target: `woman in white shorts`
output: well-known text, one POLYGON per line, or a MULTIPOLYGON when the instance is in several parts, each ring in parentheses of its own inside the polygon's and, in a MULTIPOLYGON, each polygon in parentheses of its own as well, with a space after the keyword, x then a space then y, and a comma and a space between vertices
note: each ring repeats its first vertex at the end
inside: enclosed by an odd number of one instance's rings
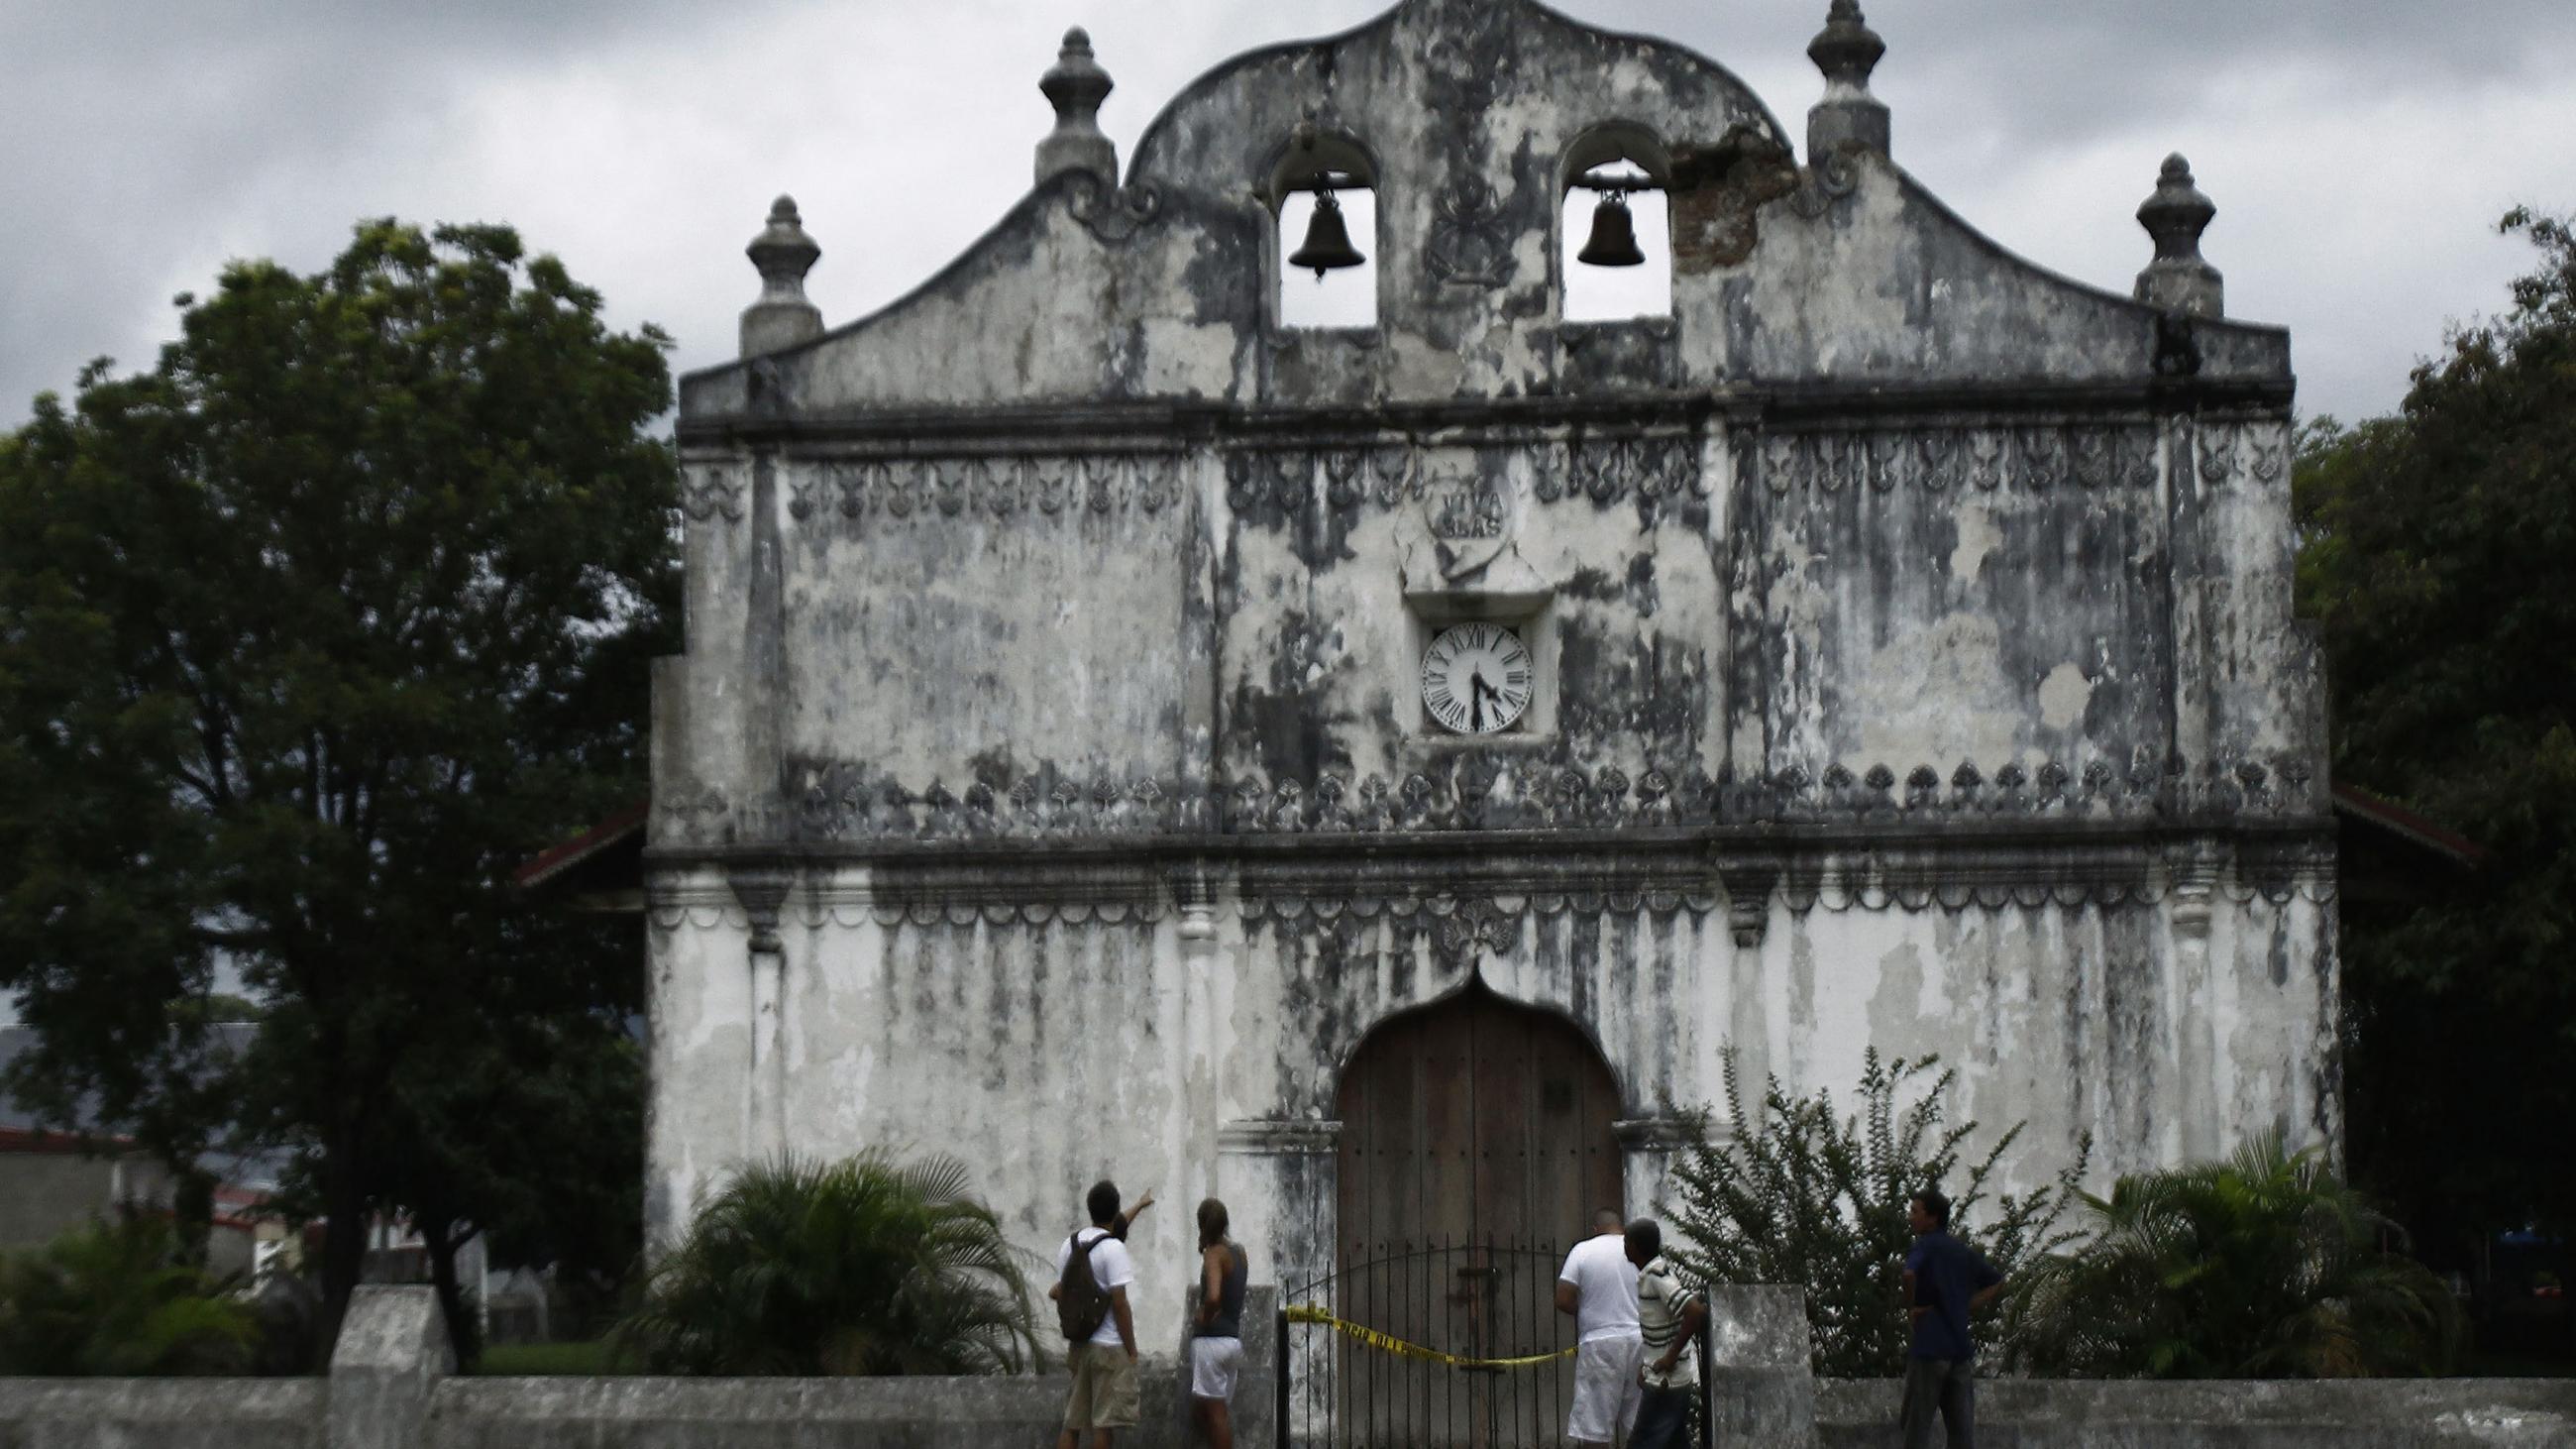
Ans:
POLYGON ((1219 1199, 1203 1199, 1197 1211, 1201 1260, 1201 1291, 1190 1354, 1192 1412, 1212 1449, 1233 1449, 1229 1403, 1242 1363, 1241 1328, 1249 1259, 1244 1249, 1228 1237, 1228 1211, 1219 1199))

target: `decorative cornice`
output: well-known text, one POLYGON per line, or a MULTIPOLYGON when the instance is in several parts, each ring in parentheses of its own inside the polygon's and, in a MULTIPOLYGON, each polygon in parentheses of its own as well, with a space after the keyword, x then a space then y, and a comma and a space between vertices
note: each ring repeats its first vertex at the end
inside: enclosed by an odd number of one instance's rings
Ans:
MULTIPOLYGON (((2163 478, 2168 455, 2206 487, 2241 481, 2276 487, 2288 476, 2288 425, 2279 419, 2142 415, 2110 420, 2038 417, 1811 418, 1764 425, 1742 420, 1723 429, 1722 446, 1737 484, 1779 496, 1914 490, 1935 493, 2149 490, 2163 478)), ((1703 461, 1713 431, 1705 426, 1634 422, 1489 429, 1459 437, 1386 436, 1377 428, 1338 440, 1252 433, 1217 445, 1228 507, 1244 523, 1277 528, 1321 510, 1340 515, 1429 503, 1480 477, 1434 463, 1438 455, 1510 453, 1525 461, 1530 490, 1541 504, 1635 505, 1651 517, 1665 506, 1712 495, 1717 481, 1703 461)), ((865 519, 882 527, 960 519, 1042 522, 1129 511, 1153 515, 1180 509, 1197 490, 1198 455, 1168 442, 1029 452, 989 438, 786 459, 783 472, 787 517, 805 528, 865 519)), ((692 459, 679 489, 682 510, 694 522, 740 524, 747 515, 744 465, 721 457, 692 459)))
MULTIPOLYGON (((2285 421, 2295 392, 2292 378, 2170 378, 2144 374, 2128 380, 2074 381, 2033 378, 1975 382, 1874 379, 1720 384, 1683 390, 1581 395, 1307 405, 1181 401, 1026 404, 988 408, 816 409, 793 416, 709 414, 683 418, 677 429, 686 463, 723 462, 756 445, 786 444, 799 448, 874 447, 894 455, 1093 451, 1277 441, 1315 445, 1323 438, 1378 443, 1438 438, 1445 442, 1508 441, 1536 430, 1698 428, 1720 418, 1741 426, 1797 427, 1972 426, 1996 421, 2065 422, 2115 415, 2158 416, 2240 411, 2252 419, 2285 421)), ((2278 330, 2231 322, 2208 324, 2259 335, 2278 330)))
POLYGON ((1677 770, 1549 765, 1512 751, 1463 749, 1404 777, 1245 778, 1213 796, 1180 779, 1077 774, 1044 763, 1004 784, 972 778, 958 791, 941 780, 908 786, 861 762, 807 758, 790 761, 793 805, 751 801, 733 808, 704 788, 656 805, 657 843, 904 841, 1049 841, 1170 837, 1668 829, 1748 824, 2121 820, 2223 823, 2248 818, 2289 821, 2323 813, 2311 787, 2316 762, 2303 758, 2158 764, 2094 757, 2073 767, 2050 759, 2033 770, 2014 760, 1988 771, 1967 760, 1950 767, 1830 763, 1817 770, 1792 762, 1758 778, 1712 777, 1695 764, 1677 770))
MULTIPOLYGON (((1741 946, 1758 946, 1775 899, 1797 916, 1817 912, 2175 907, 2177 928, 2191 929, 2215 902, 2325 902, 2335 898, 2334 851, 2330 835, 2221 839, 2204 836, 1958 841, 1928 835, 1901 844, 1869 839, 1802 845, 1771 833, 1762 844, 1594 840, 1570 850, 1544 837, 1520 837, 1465 855, 1429 849, 1432 840, 1325 854, 1096 858, 1025 852, 992 860, 880 859, 856 873, 834 860, 767 855, 742 872, 784 895, 784 916, 806 927, 867 925, 972 929, 1095 923, 1153 928, 1176 913, 1214 928, 1216 902, 1229 900, 1238 919, 1306 930, 1383 923, 1428 934, 1430 950, 1453 969, 1517 948, 1532 925, 1562 919, 1715 917, 1741 946)), ((660 875, 653 889, 652 918, 661 928, 758 925, 725 893, 660 875)))

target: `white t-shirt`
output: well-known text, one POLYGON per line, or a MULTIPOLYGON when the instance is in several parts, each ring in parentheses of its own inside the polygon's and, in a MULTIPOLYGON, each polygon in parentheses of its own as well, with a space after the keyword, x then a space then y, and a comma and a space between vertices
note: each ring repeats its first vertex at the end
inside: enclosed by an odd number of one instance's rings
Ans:
POLYGON ((1639 1337, 1638 1270, 1626 1257, 1624 1235, 1604 1234, 1585 1239, 1570 1252, 1559 1278, 1577 1289, 1579 1335, 1582 1342, 1614 1337, 1633 1338, 1639 1337))
MULTIPOLYGON (((1135 1280, 1132 1259, 1125 1244, 1103 1229, 1086 1227, 1062 1242, 1054 1259, 1057 1278, 1060 1282, 1076 1237, 1088 1241, 1095 1236, 1100 1240, 1089 1250, 1093 1279, 1104 1292, 1127 1286, 1135 1280)), ((1114 1307, 1088 1341, 1117 1348, 1121 1343, 1114 1307)), ((1633 1290, 1631 1314, 1633 1320, 1633 1290)))

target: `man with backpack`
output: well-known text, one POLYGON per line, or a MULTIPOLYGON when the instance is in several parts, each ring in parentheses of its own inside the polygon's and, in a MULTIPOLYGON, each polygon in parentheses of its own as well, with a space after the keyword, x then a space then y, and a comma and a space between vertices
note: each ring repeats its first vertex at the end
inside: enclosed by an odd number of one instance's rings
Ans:
POLYGON ((1078 1436, 1089 1431, 1091 1449, 1111 1449, 1114 1431, 1138 1423, 1137 1350, 1127 1287, 1135 1280, 1132 1259, 1121 1237, 1120 1193, 1106 1179, 1090 1188, 1086 1204, 1092 1227, 1069 1235, 1056 1257, 1057 1282, 1048 1295, 1056 1301, 1073 1381, 1058 1449, 1079 1449, 1078 1436))

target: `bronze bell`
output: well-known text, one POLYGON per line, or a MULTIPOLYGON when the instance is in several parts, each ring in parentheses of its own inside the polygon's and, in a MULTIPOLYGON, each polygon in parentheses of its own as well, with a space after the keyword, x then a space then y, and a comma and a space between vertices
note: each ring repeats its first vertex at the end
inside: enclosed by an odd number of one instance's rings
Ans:
POLYGON ((1338 204, 1329 192, 1319 192, 1304 243, 1288 260, 1291 266, 1312 269, 1319 280, 1330 270, 1360 266, 1366 259, 1352 245, 1338 204))
POLYGON ((1577 259, 1587 265, 1607 267, 1640 266, 1645 260, 1635 238, 1632 215, 1621 192, 1609 192, 1603 196, 1596 209, 1591 235, 1577 259))

